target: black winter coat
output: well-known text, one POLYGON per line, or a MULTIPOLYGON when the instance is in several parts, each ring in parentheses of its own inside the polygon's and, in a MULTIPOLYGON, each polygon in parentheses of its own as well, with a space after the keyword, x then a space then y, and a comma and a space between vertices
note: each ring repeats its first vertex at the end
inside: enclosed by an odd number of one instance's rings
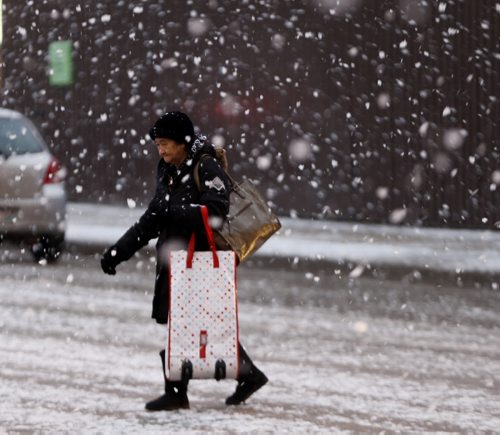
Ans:
POLYGON ((196 250, 209 250, 199 205, 206 205, 211 221, 223 222, 229 210, 229 181, 225 172, 215 157, 215 150, 211 144, 207 144, 198 138, 191 147, 188 160, 178 168, 161 160, 158 165, 156 193, 141 218, 107 251, 115 250, 114 261, 118 264, 129 259, 152 239, 158 237, 155 287, 152 316, 160 325, 168 322, 169 293, 168 266, 168 251, 174 249, 186 249, 193 231, 196 237, 196 250), (200 160, 199 169, 200 189, 196 186, 192 171, 200 160))

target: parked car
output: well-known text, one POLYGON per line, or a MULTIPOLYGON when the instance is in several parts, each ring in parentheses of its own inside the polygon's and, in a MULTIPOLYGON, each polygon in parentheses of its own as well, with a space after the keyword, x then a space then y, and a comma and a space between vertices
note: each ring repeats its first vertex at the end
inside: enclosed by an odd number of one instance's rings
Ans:
POLYGON ((64 184, 66 170, 52 154, 32 122, 18 112, 0 108, 0 243, 5 240, 13 240, 21 244, 28 244, 32 251, 34 258, 38 261, 45 259, 50 262, 55 261, 59 256, 63 248, 66 225, 66 196, 64 184))

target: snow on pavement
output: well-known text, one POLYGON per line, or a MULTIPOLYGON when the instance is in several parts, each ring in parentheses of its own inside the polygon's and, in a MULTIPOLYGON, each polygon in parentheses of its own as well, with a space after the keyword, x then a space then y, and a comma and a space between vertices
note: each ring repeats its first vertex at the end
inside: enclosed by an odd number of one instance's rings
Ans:
MULTIPOLYGON (((223 400, 234 390, 234 381, 195 381, 190 384, 191 409, 172 413, 148 413, 143 410, 144 402, 161 394, 162 380, 158 353, 164 338, 164 330, 149 319, 151 299, 150 282, 138 269, 129 268, 119 280, 99 274, 93 267, 71 267, 71 275, 63 267, 35 268, 26 264, 16 264, 14 273, 8 265, 0 266, 0 368, 1 386, 0 427, 8 431, 149 432, 175 431, 290 432, 375 431, 495 431, 500 427, 500 400, 497 393, 500 382, 500 333, 497 327, 472 324, 462 325, 377 317, 349 310, 341 312, 333 308, 240 303, 241 340, 254 360, 270 378, 270 382, 242 407, 226 407, 223 400)), ((249 289, 254 283, 243 283, 241 287, 249 289)))
MULTIPOLYGON (((384 266, 386 265, 412 267, 416 270, 450 271, 454 273, 474 272, 500 274, 500 234, 496 231, 409 227, 285 218, 281 218, 282 228, 280 232, 269 240, 256 254, 283 258, 319 259, 338 263, 349 262, 362 265, 384 266)), ((66 238, 70 243, 108 246, 115 242, 141 214, 142 210, 122 207, 90 204, 71 203, 68 207, 68 225, 66 238)))

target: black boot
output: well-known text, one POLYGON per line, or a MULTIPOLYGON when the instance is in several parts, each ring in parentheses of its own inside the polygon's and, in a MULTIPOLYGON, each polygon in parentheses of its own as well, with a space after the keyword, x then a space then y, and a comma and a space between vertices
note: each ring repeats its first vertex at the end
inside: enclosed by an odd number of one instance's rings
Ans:
POLYGON ((165 394, 145 404, 145 409, 149 411, 166 411, 182 409, 189 409, 189 401, 187 395, 187 382, 185 383, 181 381, 169 381, 165 375, 165 350, 161 350, 160 354, 163 370, 165 385, 165 394))
POLYGON ((226 399, 226 405, 238 405, 248 399, 253 394, 268 382, 268 377, 256 367, 248 356, 240 343, 239 347, 240 361, 240 369, 237 381, 239 382, 234 393, 226 399))

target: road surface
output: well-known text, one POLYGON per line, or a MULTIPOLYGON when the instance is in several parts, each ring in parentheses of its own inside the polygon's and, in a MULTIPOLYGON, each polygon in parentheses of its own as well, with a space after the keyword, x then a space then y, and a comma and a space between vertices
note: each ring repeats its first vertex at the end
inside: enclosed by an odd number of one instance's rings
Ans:
POLYGON ((66 254, 57 265, 33 265, 28 254, 12 249, 1 254, 0 271, 0 431, 83 431, 87 432, 244 431, 340 432, 345 431, 495 431, 500 429, 500 303, 499 289, 454 288, 338 277, 334 268, 316 271, 240 267, 240 339, 254 360, 271 381, 242 407, 225 407, 224 400, 235 388, 235 381, 195 381, 190 383, 190 411, 147 413, 143 404, 161 393, 162 377, 158 352, 165 342, 165 330, 150 319, 154 264, 145 256, 120 266, 114 278, 101 273, 93 256, 66 254))

